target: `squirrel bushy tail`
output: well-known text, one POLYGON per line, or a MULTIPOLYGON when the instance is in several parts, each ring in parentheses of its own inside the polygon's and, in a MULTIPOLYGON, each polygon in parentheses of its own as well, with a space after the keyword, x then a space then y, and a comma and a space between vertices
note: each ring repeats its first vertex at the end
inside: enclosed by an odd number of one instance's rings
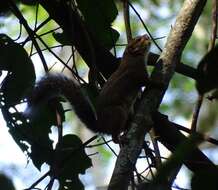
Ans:
POLYGON ((74 110, 82 122, 91 130, 96 132, 96 119, 95 114, 90 104, 90 102, 88 98, 83 93, 81 88, 79 84, 75 81, 61 74, 48 74, 44 77, 38 82, 36 84, 27 100, 28 104, 28 107, 27 114, 30 114, 34 112, 40 104, 46 103, 51 99, 53 98, 62 96, 66 98, 70 103, 73 106, 74 110))

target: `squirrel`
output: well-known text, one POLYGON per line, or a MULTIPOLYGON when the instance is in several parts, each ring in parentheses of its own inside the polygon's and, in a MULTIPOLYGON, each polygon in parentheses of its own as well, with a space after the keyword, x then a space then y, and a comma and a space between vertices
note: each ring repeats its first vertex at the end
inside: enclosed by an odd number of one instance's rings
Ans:
POLYGON ((76 114, 85 125, 94 132, 113 135, 111 136, 116 143, 120 133, 124 131, 131 111, 136 98, 140 89, 148 83, 149 79, 146 67, 147 58, 149 51, 151 41, 147 35, 143 35, 135 38, 130 41, 125 50, 122 58, 121 63, 117 69, 109 78, 102 88, 96 100, 95 111, 93 109, 88 98, 82 92, 80 85, 76 81, 61 74, 48 74, 39 81, 36 84, 27 100, 29 113, 34 111, 38 104, 49 101, 49 99, 56 97, 63 96, 68 100, 73 107, 76 114))

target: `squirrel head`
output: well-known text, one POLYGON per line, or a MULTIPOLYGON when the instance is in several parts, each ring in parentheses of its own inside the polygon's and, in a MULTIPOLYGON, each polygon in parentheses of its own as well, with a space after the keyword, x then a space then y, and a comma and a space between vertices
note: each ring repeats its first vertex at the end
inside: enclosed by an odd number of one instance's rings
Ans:
POLYGON ((129 44, 128 44, 124 53, 127 54, 131 54, 133 56, 145 56, 149 51, 151 45, 151 41, 149 37, 146 34, 142 36, 139 36, 131 40, 129 44))

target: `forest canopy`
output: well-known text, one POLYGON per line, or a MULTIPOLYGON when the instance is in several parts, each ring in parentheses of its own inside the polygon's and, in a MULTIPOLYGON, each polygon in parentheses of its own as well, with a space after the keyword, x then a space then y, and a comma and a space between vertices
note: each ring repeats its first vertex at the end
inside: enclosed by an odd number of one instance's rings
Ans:
MULTIPOLYGON (((180 189, 185 188, 202 190, 206 188, 212 190, 218 188, 216 177, 218 173, 215 157, 218 143, 216 125, 217 121, 218 49, 216 45, 217 33, 217 1, 196 0, 179 2, 171 0, 152 0, 148 1, 136 0, 52 0, 3 0, 0 6, 0 56, 1 84, 0 93, 1 111, 9 132, 15 142, 41 174, 26 190, 37 189, 58 190, 71 189, 84 189, 91 185, 86 181, 88 177, 81 181, 80 175, 89 176, 95 175, 95 170, 101 170, 98 183, 90 182, 98 189, 102 188, 112 190, 139 189, 180 189), (184 165, 191 173, 187 186, 183 188, 178 177, 184 165), (37 98, 36 109, 31 111, 29 102, 37 98), (92 121, 95 125, 94 132, 86 131, 86 127, 93 130, 89 125, 92 121), (112 174, 105 171, 103 164, 113 169, 112 174), (95 158, 104 160, 104 164, 96 162, 95 158), (38 91, 45 94, 35 98, 38 91), (109 181, 105 182, 106 175, 111 176, 109 181), (40 88, 49 86, 48 92, 40 88), (211 154, 202 153, 210 149, 211 154), (42 169, 45 164, 48 170, 42 169), (114 160, 111 167, 109 161, 114 160), (92 174, 89 168, 94 168, 92 174), (87 118, 86 122, 80 117, 87 118), (81 110, 78 114, 77 107, 81 110), (51 84, 46 83, 52 80, 51 84), (50 179, 44 182, 47 177, 50 179), (74 103, 78 105, 69 105, 74 103)), ((0 181, 0 187, 7 190, 13 187, 2 186, 0 181)))

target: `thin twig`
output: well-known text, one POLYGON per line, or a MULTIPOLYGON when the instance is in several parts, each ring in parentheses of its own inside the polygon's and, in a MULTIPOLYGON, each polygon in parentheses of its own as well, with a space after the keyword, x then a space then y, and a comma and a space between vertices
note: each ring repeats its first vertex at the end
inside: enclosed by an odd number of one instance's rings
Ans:
POLYGON ((151 39, 159 50, 160 50, 161 53, 162 51, 162 50, 153 37, 148 28, 144 22, 140 15, 133 5, 129 2, 128 3, 129 5, 133 10, 138 17, 141 22, 143 26, 147 32, 151 39))
MULTIPOLYGON (((40 24, 38 26, 34 31, 35 34, 40 28, 41 28, 48 23, 51 19, 49 17, 40 24)), ((29 35, 22 43, 24 46, 30 39, 29 35)), ((60 28, 60 27, 59 26, 59 28, 60 28)))
POLYGON ((35 37, 35 35, 31 28, 29 26, 27 22, 20 11, 17 7, 15 3, 11 0, 8 0, 8 2, 13 13, 19 20, 22 25, 23 25, 26 30, 38 53, 44 67, 45 71, 48 71, 48 69, 46 61, 36 40, 35 37))
MULTIPOLYGON (((218 145, 218 140, 208 136, 204 134, 202 134, 198 132, 196 133, 204 140, 212 144, 217 145, 218 145)), ((172 124, 177 128, 177 129, 185 132, 189 134, 193 133, 192 132, 189 128, 179 125, 175 123, 172 124)))
POLYGON ((129 8, 128 0, 123 0, 123 9, 124 19, 126 31, 127 42, 129 43, 132 39, 132 35, 130 23, 129 8))
POLYGON ((201 96, 199 93, 197 100, 193 113, 191 125, 191 127, 190 127, 192 132, 196 132, 197 128, 197 124, 200 112, 201 107, 203 102, 204 97, 203 93, 201 96))
POLYGON ((103 136, 102 139, 105 143, 106 146, 110 149, 113 154, 117 157, 117 154, 113 149, 108 143, 108 140, 107 142, 103 136))
POLYGON ((161 163, 161 156, 158 144, 156 137, 156 136, 155 132, 152 128, 149 133, 150 135, 153 146, 154 147, 155 159, 157 165, 157 169, 160 167, 161 163))
POLYGON ((28 188, 23 190, 29 190, 34 189, 36 185, 37 185, 47 177, 50 175, 50 171, 47 172, 35 182, 28 188))
MULTIPOLYGON (((38 16, 39 5, 38 1, 36 5, 35 18, 35 22, 33 31, 35 32, 36 26, 37 28, 38 16)), ((33 51, 33 46, 34 46, 32 42, 31 44, 30 53, 29 54, 31 55, 33 51)))

